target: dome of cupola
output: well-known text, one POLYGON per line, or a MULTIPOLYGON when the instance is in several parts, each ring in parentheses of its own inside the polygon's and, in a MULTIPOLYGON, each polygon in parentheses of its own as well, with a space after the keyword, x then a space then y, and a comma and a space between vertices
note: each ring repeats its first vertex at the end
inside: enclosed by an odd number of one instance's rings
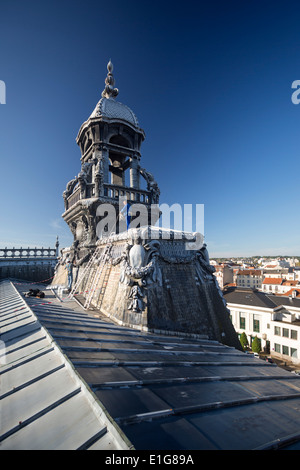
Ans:
POLYGON ((104 118, 122 120, 127 122, 136 127, 140 127, 139 126, 137 118, 131 109, 127 106, 119 102, 115 99, 118 94, 118 89, 114 87, 115 81, 112 72, 114 68, 110 60, 107 66, 108 72, 107 76, 105 80, 105 87, 102 93, 102 96, 91 115, 90 118, 104 118))

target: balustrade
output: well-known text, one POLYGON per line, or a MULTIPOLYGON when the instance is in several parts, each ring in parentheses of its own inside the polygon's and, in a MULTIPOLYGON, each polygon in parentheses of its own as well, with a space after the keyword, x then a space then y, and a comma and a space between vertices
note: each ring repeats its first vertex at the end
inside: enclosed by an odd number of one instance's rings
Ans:
MULTIPOLYGON (((152 203, 150 191, 112 184, 104 183, 103 188, 103 196, 108 199, 117 200, 121 197, 126 197, 129 202, 134 203, 150 204, 152 203)), ((74 192, 68 197, 67 201, 68 209, 80 200, 80 189, 76 188, 74 192)), ((88 184, 88 191, 89 197, 94 197, 94 185, 88 184)))
POLYGON ((74 204, 80 200, 80 189, 78 186, 73 193, 67 198, 67 203, 68 207, 66 208, 69 208, 74 205, 74 204))
POLYGON ((12 259, 23 258, 28 259, 41 258, 50 259, 48 258, 54 259, 57 257, 56 248, 21 248, 23 247, 18 248, 12 247, 14 248, 10 248, 4 247, 6 248, 0 248, 0 259, 12 259))
POLYGON ((126 197, 128 201, 140 203, 151 204, 151 195, 150 191, 143 190, 134 188, 121 186, 110 184, 104 184, 104 196, 115 200, 121 197, 126 197))

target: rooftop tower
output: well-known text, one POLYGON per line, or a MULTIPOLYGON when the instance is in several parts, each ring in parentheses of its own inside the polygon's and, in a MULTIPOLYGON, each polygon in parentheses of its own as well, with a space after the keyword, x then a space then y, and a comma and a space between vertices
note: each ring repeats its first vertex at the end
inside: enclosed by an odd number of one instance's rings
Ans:
MULTIPOLYGON (((69 181, 63 194, 65 209, 63 216, 74 236, 74 243, 80 257, 86 254, 86 250, 93 248, 98 238, 106 237, 108 233, 98 233, 96 229, 98 221, 97 210, 100 204, 109 204, 113 205, 118 216, 121 198, 125 199, 131 204, 136 203, 144 205, 148 209, 153 205, 158 207, 160 191, 153 175, 140 166, 141 145, 145 138, 145 132, 139 125, 136 115, 129 107, 116 100, 119 91, 115 86, 115 80, 113 74, 113 65, 110 60, 107 66, 108 71, 102 95, 88 119, 80 127, 76 140, 81 152, 81 170, 75 178, 69 181), (145 189, 141 189, 141 178, 145 179, 145 189)), ((156 218, 152 213, 152 224, 156 222, 159 216, 159 211, 156 218)), ((117 223, 114 232, 119 233, 121 224, 117 223)))
POLYGON ((68 285, 68 300, 74 298, 87 310, 92 309, 95 315, 106 315, 118 324, 147 331, 175 332, 181 335, 198 335, 202 338, 215 340, 240 349, 241 345, 231 322, 226 304, 214 275, 215 268, 210 265, 208 252, 202 234, 174 230, 155 226, 159 216, 159 189, 152 175, 140 166, 141 155, 140 148, 146 134, 139 126, 136 116, 129 107, 117 101, 118 91, 115 87, 112 63, 108 62, 108 71, 102 96, 87 121, 82 124, 77 137, 77 142, 81 151, 81 171, 68 185, 64 193, 65 209, 63 217, 74 234, 74 241, 71 247, 63 250, 52 285, 58 287, 68 285), (104 217, 98 223, 99 209, 113 210, 119 216, 121 210, 120 198, 125 198, 131 205, 131 222, 136 222, 134 211, 139 203, 140 212, 147 212, 139 227, 136 223, 122 229, 122 223, 116 224, 114 232, 110 229, 105 232, 104 217), (146 189, 141 189, 140 183, 141 177, 147 181, 146 189), (98 228, 99 224, 103 229, 102 233, 98 228), (156 209, 153 215, 153 205, 156 209))

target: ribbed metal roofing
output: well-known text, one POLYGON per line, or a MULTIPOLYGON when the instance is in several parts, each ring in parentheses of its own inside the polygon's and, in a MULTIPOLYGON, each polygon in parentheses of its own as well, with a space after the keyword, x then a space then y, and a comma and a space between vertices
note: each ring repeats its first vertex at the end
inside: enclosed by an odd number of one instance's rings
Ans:
MULTIPOLYGON (((74 448, 78 448, 101 433, 101 419, 97 421, 95 414, 90 413, 91 428, 86 422, 87 418, 85 412, 75 419, 81 408, 72 407, 72 400, 81 396, 76 390, 86 384, 99 408, 111 416, 111 427, 117 434, 113 446, 121 436, 128 447, 132 443, 135 449, 158 450, 229 449, 286 448, 300 448, 300 377, 271 364, 204 337, 183 337, 137 331, 117 325, 98 312, 88 313, 73 301, 60 302, 47 290, 45 299, 28 298, 26 302, 17 295, 11 295, 17 291, 6 282, 1 288, 6 297, 6 307, 10 311, 5 311, 5 300, 1 305, 1 323, 6 325, 6 343, 9 362, 2 366, 2 375, 10 373, 10 386, 0 394, 5 419, 2 423, 2 444, 8 448, 34 448, 40 439, 54 449, 74 442, 70 430, 79 433, 74 448), (42 357, 41 370, 48 376, 31 378, 33 370, 28 361, 37 360, 42 357), (47 363, 46 358, 60 350, 68 357, 65 364, 60 353, 47 363), (54 405, 55 409, 39 417, 39 411, 54 405), (52 429, 42 421, 51 417, 52 429), (70 413, 61 414, 68 404, 70 413), (29 431, 34 424, 36 431, 34 435, 29 431), (65 369, 73 373, 65 375, 65 369), (30 380, 36 380, 31 388, 30 380), (42 403, 48 396, 48 404, 42 403), (20 381, 18 374, 25 375, 20 381), (28 426, 17 425, 19 421, 28 426), (35 392, 33 400, 31 390, 35 392)), ((97 443, 105 449, 112 431, 108 431, 97 443)), ((14 287, 22 294, 28 289, 29 285, 19 284, 14 287)), ((81 399, 88 398, 85 392, 81 399)))
POLYGON ((130 444, 116 425, 112 425, 110 417, 95 399, 70 363, 43 327, 33 312, 10 282, 4 280, 0 285, 0 311, 1 351, 0 378, 1 382, 0 399, 0 414, 1 418, 0 445, 1 450, 10 449, 20 450, 39 449, 127 449, 130 444))

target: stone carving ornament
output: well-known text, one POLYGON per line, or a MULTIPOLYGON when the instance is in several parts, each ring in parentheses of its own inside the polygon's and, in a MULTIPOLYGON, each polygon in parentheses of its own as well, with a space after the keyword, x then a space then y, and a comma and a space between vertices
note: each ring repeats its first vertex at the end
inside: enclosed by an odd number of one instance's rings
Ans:
POLYGON ((140 286, 145 286, 152 282, 159 282, 161 285, 161 274, 157 262, 159 254, 159 241, 152 241, 143 245, 141 239, 138 238, 133 240, 133 244, 127 243, 125 250, 121 256, 112 261, 114 265, 122 263, 120 278, 120 282, 129 285, 131 285, 138 282, 140 286))
POLYGON ((151 192, 151 197, 152 203, 156 203, 158 204, 160 192, 160 190, 156 181, 151 173, 143 168, 140 168, 140 174, 143 176, 147 183, 147 190, 151 192))
POLYGON ((144 304, 143 300, 144 294, 144 288, 152 283, 157 282, 162 286, 162 276, 157 261, 159 250, 159 242, 153 241, 143 245, 141 238, 137 237, 129 243, 127 243, 124 251, 121 256, 112 261, 113 266, 121 263, 120 283, 131 287, 128 297, 129 302, 128 309, 137 312, 142 312, 144 308, 144 304))
POLYGON ((157 240, 143 240, 138 234, 134 234, 130 240, 128 241, 122 254, 116 258, 111 260, 113 265, 121 264, 120 283, 131 287, 128 297, 129 303, 128 309, 141 312, 143 309, 143 299, 146 289, 155 283, 160 286, 163 286, 162 277, 162 273, 159 264, 159 259, 170 264, 186 264, 195 263, 195 268, 200 284, 210 282, 214 282, 223 301, 223 295, 219 288, 214 275, 215 269, 209 262, 209 256, 205 244, 198 250, 187 256, 178 256, 180 255, 166 256, 162 255, 161 244, 170 243, 169 241, 157 240))
POLYGON ((128 306, 128 310, 131 310, 135 312, 142 312, 144 308, 143 295, 144 295, 142 290, 138 285, 134 285, 131 289, 129 296, 130 301, 128 306))

